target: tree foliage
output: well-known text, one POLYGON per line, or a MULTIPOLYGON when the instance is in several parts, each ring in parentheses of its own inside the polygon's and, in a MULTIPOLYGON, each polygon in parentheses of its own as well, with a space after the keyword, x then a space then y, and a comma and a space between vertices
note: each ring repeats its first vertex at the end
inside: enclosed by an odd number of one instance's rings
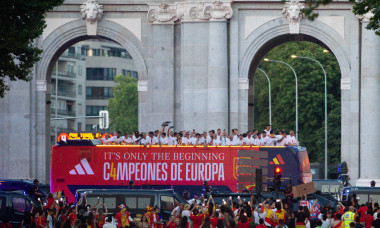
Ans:
MULTIPOLYGON (((369 22, 366 28, 371 30, 375 30, 376 34, 380 35, 380 1, 378 0, 359 0, 361 1, 353 0, 349 0, 349 1, 354 3, 353 8, 353 13, 357 15, 364 15, 368 13, 372 13, 374 15, 370 17, 369 22)), ((314 11, 321 5, 326 5, 334 1, 332 0, 307 0, 305 1, 307 8, 306 6, 304 10, 303 8, 303 13, 305 14, 308 19, 313 20, 318 16, 318 15, 319 14, 314 11)))
POLYGON ((20 80, 28 81, 31 80, 30 74, 34 64, 39 61, 42 50, 36 47, 35 43, 35 39, 41 35, 46 26, 45 21, 46 12, 63 3, 63 0, 2 0, 0 3, 0 59, 0 97, 3 97, 5 93, 10 88, 6 84, 5 80, 7 76, 11 81, 20 80))
POLYGON ((113 98, 110 98, 108 106, 110 117, 110 122, 113 129, 126 133, 132 132, 138 129, 138 99, 137 84, 137 80, 129 76, 120 75, 115 77, 115 81, 119 85, 113 88, 113 98))
MULTIPOLYGON (((340 89, 340 71, 338 63, 333 54, 329 53, 324 53, 322 47, 316 44, 309 42, 289 42, 278 46, 270 51, 265 58, 276 60, 281 60, 288 63, 294 68, 298 78, 298 84, 299 140, 302 146, 307 147, 311 161, 316 162, 323 161, 324 155, 324 75, 320 66, 313 61, 305 59, 293 59, 289 57, 295 55, 314 58, 320 62, 324 67, 327 75, 328 107, 328 138, 329 158, 330 162, 336 162, 340 160, 340 141, 341 123, 340 102, 341 98, 340 89)), ((288 133, 291 129, 295 130, 295 78, 293 73, 289 67, 280 63, 262 61, 258 66, 265 71, 271 79, 272 105, 272 125, 274 129, 278 130, 285 129, 288 133)), ((263 130, 268 122, 268 83, 266 78, 260 71, 256 71, 254 78, 255 96, 254 116, 255 128, 263 130)))

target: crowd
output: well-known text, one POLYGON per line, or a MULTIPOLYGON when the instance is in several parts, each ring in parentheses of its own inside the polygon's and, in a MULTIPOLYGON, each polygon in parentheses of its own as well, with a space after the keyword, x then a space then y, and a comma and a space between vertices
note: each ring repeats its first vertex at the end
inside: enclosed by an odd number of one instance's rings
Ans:
POLYGON ((168 145, 205 146, 205 145, 212 146, 282 146, 291 145, 289 146, 299 145, 299 143, 295 136, 294 131, 290 130, 289 135, 286 134, 285 130, 281 130, 277 135, 271 128, 269 124, 264 131, 260 132, 258 130, 248 131, 242 134, 239 134, 238 129, 232 129, 231 134, 228 135, 226 131, 219 129, 201 133, 197 132, 194 128, 191 132, 185 130, 178 132, 173 132, 174 126, 168 127, 167 132, 165 130, 169 123, 165 121, 162 125, 161 130, 152 131, 147 133, 143 132, 125 133, 123 137, 120 131, 116 132, 115 136, 110 137, 109 133, 106 133, 104 138, 99 138, 104 145, 168 145))
MULTIPOLYGON (((257 228, 362 228, 380 228, 380 208, 378 203, 374 203, 371 196, 371 201, 359 205, 359 198, 353 196, 351 200, 339 204, 334 208, 327 204, 320 208, 316 199, 312 205, 305 195, 299 202, 299 211, 293 212, 293 195, 289 184, 284 191, 285 199, 267 199, 263 202, 258 202, 251 194, 251 200, 247 202, 239 197, 223 199, 221 204, 216 203, 211 195, 205 190, 207 197, 197 195, 186 204, 174 205, 169 219, 165 224, 160 216, 160 208, 148 205, 146 213, 131 216, 129 209, 127 204, 121 204, 117 213, 109 214, 106 205, 98 201, 93 205, 88 205, 86 195, 80 195, 77 204, 66 204, 64 199, 54 199, 52 194, 50 193, 45 204, 37 207, 33 204, 30 210, 25 212, 21 227, 46 228, 123 228, 131 227, 152 228, 231 228, 235 227, 242 228, 252 227, 257 228)), ((0 227, 10 227, 3 222, 0 227)))

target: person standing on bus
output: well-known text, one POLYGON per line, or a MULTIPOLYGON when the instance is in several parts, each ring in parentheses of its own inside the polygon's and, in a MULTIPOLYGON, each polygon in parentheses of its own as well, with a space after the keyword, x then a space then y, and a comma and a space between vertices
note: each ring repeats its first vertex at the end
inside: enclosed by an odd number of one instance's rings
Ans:
POLYGON ((96 220, 97 228, 102 228, 105 223, 105 219, 108 212, 106 205, 102 203, 98 204, 101 205, 103 205, 105 209, 105 214, 103 213, 103 209, 100 209, 99 211, 99 207, 97 207, 96 212, 96 220))
POLYGON ((292 129, 287 137, 288 141, 288 144, 286 145, 295 146, 299 146, 299 143, 295 136, 294 132, 292 129))
POLYGON ((119 206, 120 212, 116 214, 115 219, 117 220, 118 228, 130 227, 129 218, 130 214, 127 210, 125 205, 123 204, 122 204, 119 206))
POLYGON ((115 137, 114 135, 112 139, 114 143, 115 144, 120 145, 123 141, 123 137, 121 136, 121 132, 119 131, 117 131, 115 137))

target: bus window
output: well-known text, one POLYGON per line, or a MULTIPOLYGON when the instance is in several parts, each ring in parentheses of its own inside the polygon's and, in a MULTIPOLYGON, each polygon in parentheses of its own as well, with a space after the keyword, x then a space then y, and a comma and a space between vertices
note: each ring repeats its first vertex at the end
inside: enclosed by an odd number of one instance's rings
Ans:
POLYGON ((380 203, 380 195, 372 195, 373 201, 375 203, 380 203))
POLYGON ((359 197, 359 204, 362 204, 363 202, 363 204, 367 202, 368 202, 369 198, 368 194, 357 194, 357 197, 359 197))
POLYGON ((153 197, 151 196, 139 196, 138 199, 138 209, 146 209, 148 205, 149 206, 153 206, 151 207, 155 206, 153 204, 153 197))
POLYGON ((125 202, 128 208, 132 209, 136 209, 137 207, 137 198, 135 197, 126 197, 125 200, 125 202))
POLYGON ((302 172, 305 173, 310 173, 310 167, 308 155, 307 151, 299 151, 298 155, 299 157, 299 161, 301 169, 302 172))
POLYGON ((161 210, 164 211, 172 211, 174 208, 174 198, 171 196, 161 196, 161 210))
POLYGON ((116 197, 104 197, 104 204, 106 204, 107 208, 117 208, 116 199, 116 197))
MULTIPOLYGON (((98 200, 97 197, 91 197, 87 196, 87 204, 93 206, 97 203, 98 200)), ((99 200, 99 203, 103 202, 103 200, 101 197, 99 200)), ((107 204, 106 206, 108 206, 107 204)))
POLYGON ((17 212, 19 212, 24 213, 26 208, 25 201, 25 199, 16 197, 14 197, 13 199, 12 197, 12 201, 13 209, 17 212))

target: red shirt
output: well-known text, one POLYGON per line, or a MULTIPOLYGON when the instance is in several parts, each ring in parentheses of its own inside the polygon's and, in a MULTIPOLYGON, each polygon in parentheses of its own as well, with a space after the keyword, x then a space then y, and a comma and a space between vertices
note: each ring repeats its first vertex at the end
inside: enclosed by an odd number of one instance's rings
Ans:
POLYGON ((102 226, 106 223, 105 222, 106 215, 103 215, 103 216, 99 218, 99 215, 96 215, 97 225, 99 227, 104 227, 102 226))
POLYGON ((0 226, 0 228, 12 228, 12 225, 9 223, 3 224, 5 223, 1 223, 0 226))
POLYGON ((219 219, 218 217, 213 217, 215 218, 210 218, 211 223, 213 227, 214 228, 216 228, 218 223, 219 219))
POLYGON ((37 224, 40 225, 42 225, 44 228, 46 224, 45 223, 45 217, 39 216, 37 220, 37 224))
POLYGON ((361 223, 364 222, 365 218, 365 213, 368 209, 368 207, 366 206, 362 207, 360 207, 357 211, 357 212, 360 216, 360 221, 361 223))
MULTIPOLYGON (((154 214, 155 218, 158 223, 160 221, 159 214, 158 216, 155 212, 154 214)), ((157 228, 163 228, 163 225, 159 224, 154 224, 154 227, 157 228)))
POLYGON ((364 219, 365 223, 365 227, 367 228, 371 228, 371 225, 374 220, 374 217, 372 215, 368 214, 366 215, 365 215, 364 219))
POLYGON ((257 228, 267 228, 267 226, 261 224, 257 226, 255 227, 257 228))
POLYGON ((342 208, 341 207, 340 211, 338 211, 335 213, 334 214, 334 220, 336 220, 336 215, 339 213, 343 216, 344 212, 344 209, 342 208))
POLYGON ((238 227, 241 228, 249 228, 250 227, 250 223, 249 222, 243 223, 240 221, 238 223, 238 227))
POLYGON ((54 202, 54 198, 47 198, 48 203, 47 204, 44 208, 44 210, 46 210, 50 208, 54 202))
POLYGON ((71 223, 72 227, 77 219, 77 215, 73 213, 70 213, 68 216, 69 220, 70 218, 71 223))
POLYGON ((116 214, 115 219, 117 219, 118 227, 130 226, 129 225, 129 217, 130 215, 128 211, 122 212, 120 210, 120 212, 116 214), (123 223, 124 221, 124 225, 123 223))
POLYGON ((199 228, 202 224, 203 219, 204 215, 203 214, 195 215, 191 214, 190 217, 192 219, 193 223, 193 228, 199 228))
POLYGON ((166 224, 166 227, 172 228, 176 228, 177 226, 175 222, 173 220, 172 222, 168 221, 166 224))

